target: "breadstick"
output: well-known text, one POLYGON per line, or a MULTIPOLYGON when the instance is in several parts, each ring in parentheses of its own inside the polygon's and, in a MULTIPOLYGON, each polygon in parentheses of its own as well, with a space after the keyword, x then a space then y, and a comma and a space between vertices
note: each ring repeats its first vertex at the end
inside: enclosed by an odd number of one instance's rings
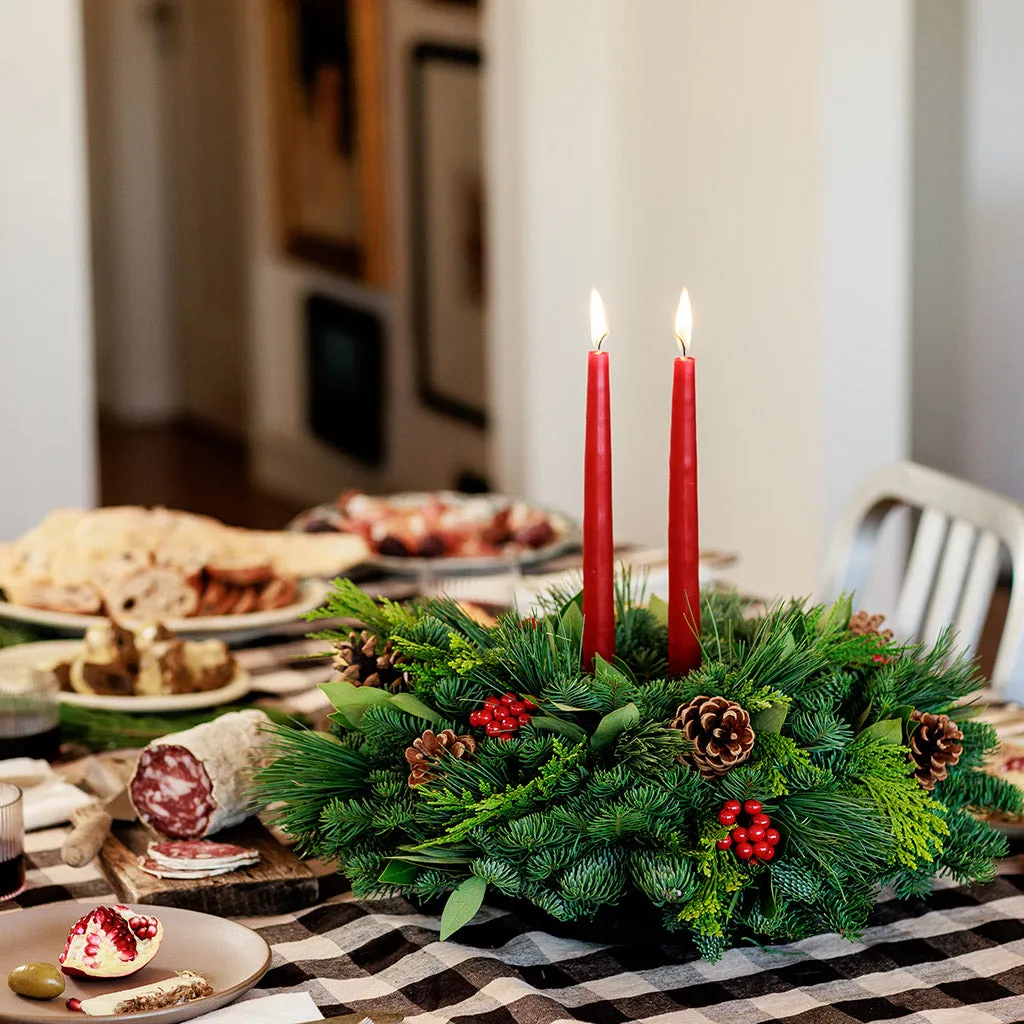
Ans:
POLYGON ((83 867, 96 857, 111 829, 112 823, 111 815, 97 805, 90 805, 79 810, 84 813, 73 814, 73 828, 65 840, 61 850, 62 861, 70 867, 83 867))

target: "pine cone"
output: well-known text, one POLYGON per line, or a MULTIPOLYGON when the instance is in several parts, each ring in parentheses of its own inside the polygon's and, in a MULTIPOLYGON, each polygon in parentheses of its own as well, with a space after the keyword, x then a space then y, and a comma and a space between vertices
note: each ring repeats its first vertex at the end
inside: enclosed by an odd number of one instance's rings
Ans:
POLYGON ((447 729, 435 735, 431 729, 426 731, 404 752, 411 771, 407 782, 411 788, 434 780, 438 777, 432 770, 436 762, 447 753, 456 758, 462 758, 475 752, 476 742, 471 735, 456 735, 453 730, 447 729))
POLYGON ((340 674, 340 678, 359 686, 368 686, 386 689, 393 693, 410 689, 408 675, 400 666, 401 656, 388 640, 381 652, 377 654, 378 637, 367 630, 361 632, 352 631, 346 640, 337 643, 334 664, 340 674))
POLYGON ((738 704, 720 696, 697 696, 689 703, 679 707, 672 725, 680 729, 694 747, 685 756, 703 776, 711 777, 723 775, 750 757, 755 739, 748 712, 738 704))
MULTIPOLYGON (((891 629, 881 627, 885 616, 878 614, 872 615, 862 610, 852 615, 849 624, 849 631, 856 635, 874 637, 880 646, 884 646, 892 641, 894 635, 891 629)), ((892 659, 882 654, 872 655, 872 661, 882 664, 888 664, 892 659)))
POLYGON ((857 635, 863 636, 868 635, 880 636, 886 643, 893 639, 893 630, 880 628, 884 620, 884 616, 880 614, 872 615, 863 610, 852 614, 849 625, 849 631, 857 635))
POLYGON ((910 759, 914 765, 914 773, 920 785, 930 792, 938 782, 947 777, 949 766, 957 764, 961 756, 963 735, 962 731, 947 715, 926 713, 915 709, 911 715, 911 719, 920 723, 910 737, 910 759))

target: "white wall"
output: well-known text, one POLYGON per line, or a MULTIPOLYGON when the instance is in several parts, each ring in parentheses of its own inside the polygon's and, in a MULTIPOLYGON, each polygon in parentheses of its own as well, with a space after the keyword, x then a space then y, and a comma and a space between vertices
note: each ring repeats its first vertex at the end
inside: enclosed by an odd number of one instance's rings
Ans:
POLYGON ((161 53, 157 29, 145 6, 129 0, 86 0, 83 6, 87 64, 89 145, 99 401, 105 410, 127 421, 160 423, 180 412, 181 396, 170 212, 171 123, 167 113, 164 71, 168 56, 161 53))
POLYGON ((0 541, 20 534, 55 506, 92 504, 95 496, 92 355, 80 5, 63 0, 35 0, 31 3, 0 3, 0 222, 0 438, 0 541))
POLYGON ((406 59, 412 44, 423 39, 473 44, 478 40, 476 13, 453 5, 425 5, 416 0, 388 0, 387 88, 388 92, 389 203, 394 259, 394 284, 386 291, 372 290, 283 257, 275 233, 272 121, 268 109, 266 20, 259 4, 247 4, 248 127, 254 173, 252 213, 253 260, 251 267, 251 446, 253 474, 269 490, 309 502, 329 499, 348 486, 378 491, 450 485, 461 469, 487 472, 486 437, 480 430, 421 407, 416 392, 410 315, 409 218, 406 206, 407 179, 404 159, 408 127, 404 116, 406 59), (305 423, 305 344, 302 302, 315 290, 381 314, 386 328, 388 373, 387 464, 373 471, 327 447, 310 434, 305 423))
POLYGON ((495 401, 511 381, 494 442, 505 483, 576 513, 580 511, 587 288, 595 282, 605 294, 611 326, 617 535, 642 542, 664 543, 672 313, 682 284, 689 285, 695 308, 694 354, 698 360, 702 542, 743 553, 737 581, 756 592, 810 593, 820 582, 823 549, 838 510, 862 474, 906 454, 908 445, 908 227, 910 23, 907 0, 782 0, 769 4, 690 0, 559 0, 517 0, 491 5, 486 38, 492 58, 490 111, 494 201, 495 297, 495 401))
POLYGON ((1024 403, 1020 398, 1024 377, 1024 289, 1020 286, 1024 267, 1024 134, 1021 130, 1021 111, 1024 107, 1024 5, 1014 0, 972 0, 967 38, 966 135, 967 301, 963 370, 966 415, 962 424, 965 450, 964 463, 974 481, 1024 501, 1024 457, 1020 455, 1024 424, 1024 403))
POLYGON ((964 372, 974 355, 965 333, 967 283, 965 166, 968 0, 916 0, 914 7, 913 220, 913 406, 912 453, 915 461, 957 475, 971 477, 972 469, 966 452, 965 422, 968 416, 964 372))

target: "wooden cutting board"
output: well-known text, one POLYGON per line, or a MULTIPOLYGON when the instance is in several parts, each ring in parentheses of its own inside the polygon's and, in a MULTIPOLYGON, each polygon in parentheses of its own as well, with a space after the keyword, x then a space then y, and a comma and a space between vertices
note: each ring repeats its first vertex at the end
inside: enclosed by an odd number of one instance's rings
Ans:
POLYGON ((140 824, 116 826, 102 847, 99 857, 102 872, 119 898, 127 904, 138 903, 178 907, 223 916, 252 916, 280 914, 313 905, 319 898, 319 883, 312 870, 291 851, 280 843, 253 817, 240 826, 218 833, 214 839, 258 849, 261 855, 260 863, 223 875, 200 880, 159 879, 138 868, 138 859, 154 839, 154 835, 140 824))

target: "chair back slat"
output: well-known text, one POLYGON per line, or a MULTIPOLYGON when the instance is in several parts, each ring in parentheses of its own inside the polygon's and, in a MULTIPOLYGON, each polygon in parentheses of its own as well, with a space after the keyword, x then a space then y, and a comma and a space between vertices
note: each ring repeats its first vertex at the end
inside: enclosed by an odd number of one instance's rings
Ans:
POLYGON ((894 627, 898 635, 919 637, 929 602, 931 596, 949 522, 948 517, 937 509, 927 508, 922 512, 913 543, 894 618, 894 627))
POLYGON ((828 555, 830 599, 863 584, 876 557, 881 525, 895 508, 908 508, 920 512, 891 625, 899 638, 932 643, 948 623, 958 630, 958 645, 971 651, 976 648, 998 580, 1004 551, 1008 552, 1012 573, 1008 609, 992 674, 992 686, 1013 699, 1024 700, 1024 585, 1017 586, 1017 575, 1024 571, 1024 507, 1006 497, 913 463, 900 463, 885 468, 866 481, 839 521, 828 555))
POLYGON ((999 569, 1000 539, 992 530, 983 530, 979 535, 956 621, 958 628, 960 642, 965 648, 974 649, 978 643, 998 577, 999 569))
POLYGON ((934 644, 943 630, 951 624, 958 627, 957 617, 965 583, 973 554, 978 531, 972 524, 962 519, 956 519, 950 526, 931 600, 920 636, 927 644, 934 644))

